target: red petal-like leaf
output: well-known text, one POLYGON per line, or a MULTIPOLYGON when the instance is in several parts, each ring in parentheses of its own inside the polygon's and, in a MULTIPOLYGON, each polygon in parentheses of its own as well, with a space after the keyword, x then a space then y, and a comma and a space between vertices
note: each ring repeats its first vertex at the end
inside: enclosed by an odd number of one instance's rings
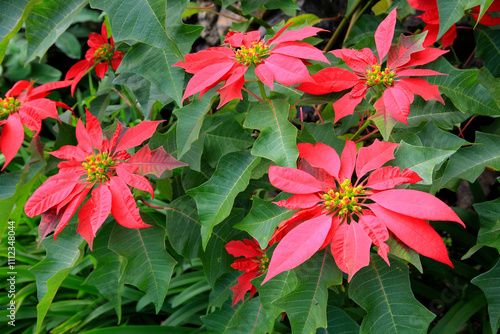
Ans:
MULTIPOLYGON (((383 107, 384 112, 388 112, 395 119, 400 122, 407 124, 407 118, 410 111, 410 105, 413 101, 413 93, 405 91, 396 87, 388 87, 384 92, 382 96, 381 100, 383 100, 384 108, 383 107)), ((377 108, 376 104, 373 105, 377 108)))
POLYGON ((388 56, 387 65, 389 68, 394 69, 400 68, 410 61, 412 53, 418 52, 424 50, 424 46, 422 44, 425 38, 424 34, 406 36, 401 33, 398 43, 390 48, 388 56))
POLYGON ((387 162, 395 158, 394 155, 394 150, 401 144, 397 144, 388 142, 382 142, 376 139, 373 144, 367 147, 363 147, 359 149, 356 167, 356 175, 360 178, 364 175, 369 171, 379 168, 387 162))
POLYGON ((351 221, 351 224, 344 223, 339 226, 331 242, 331 250, 334 257, 335 261, 340 269, 348 274, 348 281, 350 281, 355 273, 360 269, 368 265, 370 261, 370 250, 372 242, 369 236, 365 232, 362 226, 355 221, 351 221))
POLYGON ((280 54, 298 58, 314 60, 321 61, 329 64, 330 63, 324 55, 322 51, 309 44, 300 42, 285 42, 279 44, 272 49, 270 54, 280 54))
POLYGON ((33 101, 30 101, 20 108, 24 111, 31 110, 32 113, 36 113, 40 119, 44 119, 50 117, 59 120, 59 116, 57 110, 55 102, 48 99, 41 98, 33 101))
POLYGON ((19 150, 22 144, 24 137, 24 130, 19 116, 16 112, 8 117, 2 128, 2 131, 0 135, 0 151, 4 154, 5 158, 5 162, 2 171, 9 164, 19 150))
POLYGON ((222 87, 216 90, 220 95, 220 102, 218 108, 222 107, 226 103, 234 99, 242 99, 242 95, 241 90, 245 83, 244 75, 248 68, 243 66, 236 66, 233 70, 230 76, 222 87))
POLYGON ((23 91, 24 90, 31 86, 30 82, 25 80, 20 80, 13 85, 11 89, 6 92, 5 96, 8 97, 12 97, 20 95, 23 91))
POLYGON ((404 89, 422 97, 425 101, 432 100, 436 100, 444 104, 445 103, 439 91, 439 86, 430 84, 425 81, 425 79, 420 79, 411 78, 407 79, 403 79, 396 83, 396 86, 404 87, 404 89))
POLYGON ((412 217, 429 220, 440 221, 453 221, 458 223, 465 227, 464 223, 460 219, 449 206, 431 194, 415 190, 405 189, 395 189, 383 191, 372 195, 369 198, 386 209, 412 217))
POLYGON ((92 142, 93 147, 100 151, 102 150, 103 133, 102 132, 101 126, 97 118, 95 117, 85 108, 86 110, 86 128, 87 132, 89 135, 92 142))
POLYGON ((84 152, 88 153, 93 154, 94 152, 92 144, 92 141, 84 125, 81 120, 80 118, 77 123, 76 130, 76 136, 78 143, 78 147, 82 149, 84 152))
POLYGON ((391 265, 388 258, 389 246, 385 243, 389 238, 389 233, 385 225, 375 216, 370 214, 371 215, 364 215, 360 217, 359 223, 363 228, 365 232, 370 238, 375 246, 379 247, 377 253, 385 260, 388 265, 391 265))
MULTIPOLYGON (((298 41, 308 37, 314 36, 321 31, 325 31, 324 29, 307 26, 306 27, 296 30, 286 32, 281 35, 279 31, 272 39, 267 42, 270 45, 286 42, 293 41, 298 41)), ((287 29, 286 25, 283 29, 287 29)))
POLYGON ((186 166, 188 165, 175 159, 172 156, 165 152, 164 148, 160 146, 160 147, 152 151, 150 150, 148 145, 145 145, 131 157, 126 163, 133 166, 138 167, 137 171, 134 173, 144 176, 149 174, 154 175, 159 178, 165 170, 171 170, 180 167, 186 166))
POLYGON ((188 97, 203 90, 208 87, 220 82, 225 75, 232 70, 233 66, 237 65, 236 60, 228 59, 221 59, 221 61, 212 65, 207 66, 199 71, 192 77, 187 86, 183 96, 183 100, 188 97))
POLYGON ((299 156, 304 159, 308 161, 311 165, 315 167, 322 168, 330 174, 335 178, 338 178, 338 174, 340 169, 340 159, 336 151, 331 147, 322 143, 316 143, 316 145, 306 143, 304 144, 298 144, 299 156))
POLYGON ((89 201, 86 202, 81 208, 78 214, 79 221, 77 231, 87 242, 92 250, 93 240, 97 231, 106 219, 111 211, 111 194, 107 185, 101 185, 92 191, 92 195, 89 201))
POLYGON ((40 118, 35 111, 29 108, 23 108, 18 113, 21 123, 29 129, 34 133, 34 137, 40 133, 42 123, 40 118))
POLYGON ((353 114, 355 108, 361 101, 364 97, 368 88, 362 82, 355 85, 352 90, 337 101, 333 103, 333 107, 335 112, 335 118, 334 122, 336 123, 340 118, 353 114))
POLYGON ((399 167, 395 167, 387 166, 378 169, 374 171, 369 175, 366 187, 376 190, 382 190, 391 189, 398 185, 408 183, 413 184, 421 181, 422 179, 413 170, 405 169, 402 173, 399 167))
POLYGON ((245 33, 236 31, 232 31, 228 32, 224 40, 224 44, 229 44, 233 48, 239 48, 242 46, 250 47, 253 42, 259 42, 261 39, 261 32, 257 30, 258 31, 252 31, 245 33))
POLYGON ((328 67, 312 75, 314 82, 305 82, 295 88, 308 94, 320 95, 327 94, 331 92, 338 92, 355 86, 360 80, 357 75, 348 70, 335 67, 328 67))
POLYGON ((139 213, 139 209, 129 189, 123 180, 117 177, 111 177, 109 183, 109 188, 111 192, 112 198, 111 213, 119 224, 128 228, 141 228, 150 227, 151 225, 144 223, 139 213))
POLYGON ((403 77, 416 76, 421 76, 440 75, 448 75, 446 74, 440 73, 436 71, 425 69, 403 69, 397 71, 397 77, 399 78, 403 77))
POLYGON ((411 217, 388 210, 376 204, 370 204, 369 207, 375 214, 386 226, 392 232, 404 243, 419 253, 440 262, 453 266, 448 256, 447 250, 442 239, 439 235, 425 220, 411 217))
POLYGON ((270 262, 266 277, 263 282, 264 283, 280 273, 294 268, 301 264, 312 256, 320 248, 328 234, 332 223, 332 218, 326 215, 322 215, 311 219, 301 224, 288 233, 279 243, 274 252, 270 262))
POLYGON ((298 212, 294 213, 292 217, 284 221, 279 224, 279 228, 274 232, 268 244, 270 246, 277 242, 278 242, 292 230, 299 225, 304 221, 308 220, 321 215, 322 207, 318 206, 313 206, 312 208, 300 210, 298 212))
POLYGON ((270 166, 268 174, 269 174, 269 179, 272 185, 288 193, 303 194, 308 194, 317 192, 322 190, 322 186, 312 175, 300 170, 292 168, 275 166, 270 166))
POLYGON ((300 59, 288 56, 277 54, 273 54, 265 59, 265 63, 270 70, 271 70, 273 74, 274 80, 284 85, 291 85, 298 84, 304 82, 313 81, 305 65, 300 59))
POLYGON ((38 227, 38 235, 39 241, 38 239, 37 247, 39 247, 44 238, 52 231, 54 227, 60 219, 62 215, 62 211, 58 214, 56 211, 56 209, 52 208, 41 214, 41 220, 38 227))
POLYGON ((51 82, 44 84, 41 85, 31 90, 27 96, 32 97, 41 93, 44 93, 49 92, 52 90, 66 87, 70 86, 72 82, 69 80, 65 80, 63 81, 59 81, 51 82))
POLYGON ((324 192, 326 192, 336 187, 336 178, 332 176, 332 175, 321 168, 316 168, 311 165, 307 160, 303 159, 299 159, 297 164, 297 168, 313 176, 321 185, 324 192))
POLYGON ((122 179, 126 184, 134 188, 150 193, 154 199, 154 192, 152 186, 149 182, 144 176, 133 174, 137 169, 137 167, 130 165, 126 163, 122 163, 115 168, 118 177, 122 179))
POLYGON ((144 141, 152 136, 156 130, 157 126, 164 121, 142 121, 142 122, 127 130, 123 136, 119 140, 116 147, 115 152, 119 152, 139 145, 144 141))
POLYGON ((422 65, 429 63, 435 60, 440 56, 441 56, 449 51, 450 50, 442 50, 434 48, 426 48, 425 50, 414 53, 411 56, 411 60, 404 66, 406 67, 410 67, 422 65))
POLYGON ((352 141, 346 139, 346 143, 341 155, 341 168, 339 172, 339 181, 343 181, 346 179, 351 179, 352 177, 356 162, 357 150, 356 144, 352 141))
POLYGON ((382 62, 384 58, 387 54, 391 46, 394 35, 395 26, 397 17, 397 10, 395 7, 391 12, 380 24, 376 30, 374 37, 375 37, 375 42, 377 47, 377 51, 380 61, 382 62))
POLYGON ((185 62, 180 61, 172 66, 178 66, 184 68, 186 72, 194 74, 209 66, 213 65, 222 61, 221 59, 228 59, 234 57, 235 53, 232 49, 225 47, 213 47, 206 50, 203 50, 196 53, 190 54, 185 55, 185 62))
POLYGON ((92 188, 92 184, 80 182, 78 182, 75 187, 69 195, 62 201, 57 205, 56 210, 59 212, 62 208, 63 210, 65 206, 72 201, 74 197, 85 191, 86 188, 92 188))
POLYGON ((258 276, 259 276, 257 272, 258 271, 251 271, 253 272, 243 273, 238 279, 238 283, 234 286, 230 288, 233 292, 233 297, 232 306, 233 306, 241 300, 244 300, 245 294, 252 289, 253 285, 250 281, 254 278, 258 276))
POLYGON ((244 241, 237 240, 235 241, 231 241, 224 246, 227 252, 235 257, 239 257, 242 256, 246 258, 250 258, 260 256, 263 252, 258 245, 252 245, 244 242, 244 241))
POLYGON ((74 160, 78 161, 83 162, 87 155, 84 151, 77 146, 68 145, 64 145, 66 146, 63 146, 58 150, 48 153, 60 159, 69 160, 74 160))
POLYGON ((341 49, 329 51, 337 57, 340 58, 346 62, 347 66, 356 71, 364 74, 368 67, 378 63, 378 59, 369 48, 363 48, 362 50, 348 49, 341 49))
POLYGON ((70 201, 66 207, 61 211, 62 215, 61 219, 58 225, 56 226, 54 234, 54 239, 56 239, 57 235, 63 230, 67 223, 78 209, 92 187, 86 187, 70 201))
MULTIPOLYGON (((91 68, 93 64, 94 63, 89 61, 85 59, 78 62, 71 67, 67 73, 66 72, 65 80, 72 79, 78 76, 83 76, 87 70, 91 68)), ((72 91, 74 91, 73 86, 73 85, 76 86, 76 83, 79 81, 73 80, 72 85, 72 91)))
POLYGON ((108 71, 109 67, 109 63, 107 60, 106 62, 102 62, 97 64, 95 68, 96 76, 101 79, 104 78, 105 75, 108 71))
POLYGON ((293 210, 300 209, 304 209, 309 208, 315 205, 320 201, 320 197, 315 193, 313 194, 298 194, 293 196, 286 200, 282 200, 278 202, 272 202, 279 206, 293 210))
POLYGON ((255 259, 242 258, 244 259, 238 259, 234 261, 231 265, 232 268, 237 270, 244 271, 251 271, 257 269, 259 266, 259 262, 255 261, 253 260, 255 259))

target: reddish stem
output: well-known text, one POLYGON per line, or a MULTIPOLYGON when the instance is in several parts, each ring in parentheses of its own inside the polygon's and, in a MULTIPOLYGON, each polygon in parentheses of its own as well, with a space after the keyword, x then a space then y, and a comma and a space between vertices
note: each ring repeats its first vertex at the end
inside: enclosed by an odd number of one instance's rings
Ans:
POLYGON ((140 200, 146 205, 152 208, 159 209, 165 209, 168 207, 159 207, 151 204, 147 202, 143 199, 141 198, 140 200))
POLYGON ((258 96, 256 95, 255 94, 244 87, 242 87, 242 89, 250 94, 261 102, 265 101, 264 100, 258 96))

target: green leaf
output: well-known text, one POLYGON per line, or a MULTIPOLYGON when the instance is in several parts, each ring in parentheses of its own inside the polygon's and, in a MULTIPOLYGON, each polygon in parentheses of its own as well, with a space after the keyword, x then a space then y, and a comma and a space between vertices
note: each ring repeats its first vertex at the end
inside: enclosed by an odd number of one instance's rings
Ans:
POLYGON ((391 134, 394 127, 397 123, 396 119, 395 119, 385 109, 383 110, 377 110, 375 114, 369 118, 369 119, 373 121, 379 130, 379 131, 382 135, 384 140, 387 141, 389 140, 391 134))
POLYGON ((398 147, 395 157, 396 157, 395 165, 400 167, 402 170, 407 168, 417 173, 423 180, 418 183, 420 184, 427 185, 433 182, 432 177, 435 166, 440 164, 453 154, 457 150, 444 150, 427 147, 415 146, 402 141, 402 145, 398 147))
POLYGON ((454 178, 460 178, 468 180, 470 182, 474 182, 478 176, 482 173, 487 166, 497 170, 500 169, 500 136, 493 135, 480 132, 476 132, 476 136, 475 145, 465 148, 461 148, 451 157, 442 177, 441 182, 441 187, 445 185, 454 178))
POLYGON ((26 20, 26 38, 28 42, 28 57, 25 63, 29 63, 37 57, 42 58, 45 53, 51 45, 55 43, 59 37, 69 26, 88 2, 88 0, 44 0, 43 2, 36 5, 26 20))
POLYGON ((476 39, 476 43, 477 47, 476 52, 476 56, 481 58, 483 61, 485 66, 491 73, 495 77, 500 76, 500 62, 497 60, 500 59, 500 37, 497 30, 493 30, 486 27, 483 27, 474 31, 476 39))
MULTIPOLYGON (((258 9, 275 9, 288 8, 300 10, 296 3, 292 0, 247 0, 241 3, 242 7, 243 14, 248 14, 258 9)), ((227 7, 230 3, 231 4, 237 1, 235 0, 223 0, 222 2, 223 8, 227 7)))
POLYGON ((237 317, 240 310, 244 304, 240 302, 233 307, 231 307, 231 301, 229 300, 223 304, 222 308, 205 316, 202 316, 201 319, 206 326, 209 333, 224 334, 230 334, 229 328, 237 324, 237 317))
POLYGON ((475 6, 480 5, 480 0, 437 0, 437 2, 439 13, 439 32, 437 38, 439 39, 457 22, 461 19, 464 15, 465 10, 471 8, 475 6))
POLYGON ((299 279, 297 285, 293 291, 287 295, 277 300, 274 304, 284 310, 289 317, 293 332, 302 333, 314 333, 318 327, 327 328, 327 318, 326 313, 328 294, 328 286, 342 283, 342 274, 335 264, 332 255, 328 251, 328 246, 322 251, 317 252, 314 256, 298 267, 294 269, 296 274, 299 279))
POLYGON ((201 236, 200 232, 201 224, 199 220, 195 201, 190 197, 186 195, 178 198, 166 206, 166 228, 169 241, 175 251, 187 259, 198 258, 201 251, 201 236))
POLYGON ((480 275, 471 280, 471 282, 480 288, 484 293, 488 302, 488 309, 490 321, 491 329, 492 333, 496 333, 499 327, 500 307, 500 261, 498 261, 492 269, 487 272, 480 275))
POLYGON ((62 33, 54 44, 70 58, 75 59, 81 59, 81 46, 78 40, 74 34, 67 32, 62 33))
POLYGON ((143 220, 152 226, 147 228, 137 229, 125 228, 118 224, 114 224, 109 241, 108 248, 127 259, 127 263, 123 275, 123 283, 134 285, 149 296, 153 302, 157 313, 159 312, 162 306, 167 292, 170 279, 176 262, 165 250, 165 230, 156 224, 152 218, 148 216, 143 216, 143 220))
POLYGON ((442 73, 449 74, 444 75, 425 77, 426 81, 431 84, 438 85, 441 93, 446 95, 452 100, 454 105, 463 113, 469 112, 473 112, 474 114, 491 116, 496 115, 500 115, 500 111, 496 104, 489 93, 486 88, 478 83, 478 74, 479 70, 475 69, 460 70, 453 68, 449 62, 442 57, 424 67, 442 73))
POLYGON ((0 63, 2 63, 9 41, 17 34, 25 20, 38 0, 5 0, 0 2, 0 13, 2 13, 2 24, 0 27, 0 36, 1 40, 0 45, 0 63))
POLYGON ((333 306, 328 306, 327 311, 328 325, 326 329, 319 329, 316 334, 341 333, 346 334, 350 333, 354 334, 358 334, 360 331, 360 326, 343 310, 337 307, 333 306))
POLYGON ((80 257, 80 252, 79 247, 83 240, 81 236, 76 233, 76 217, 74 217, 59 234, 57 238, 57 244, 52 236, 44 239, 41 244, 47 253, 46 257, 40 262, 30 269, 36 278, 37 290, 37 296, 39 303, 37 306, 37 331, 39 330, 56 293, 63 280, 67 277, 69 270, 73 267, 80 257))
POLYGON ((286 25, 290 24, 290 27, 299 27, 304 24, 306 24, 310 26, 313 26, 321 22, 321 19, 316 15, 311 13, 307 13, 307 14, 298 15, 298 16, 290 18, 285 24, 286 25))
POLYGON ((13 196, 16 191, 16 188, 19 182, 21 182, 21 178, 23 173, 23 171, 21 170, 9 173, 5 173, 1 175, 0 176, 0 200, 13 196))
POLYGON ((178 327, 151 325, 143 325, 139 326, 135 325, 125 325, 127 326, 113 327, 107 327, 103 328, 93 329, 89 331, 82 332, 81 334, 115 334, 118 332, 121 334, 142 334, 146 333, 151 334, 165 334, 163 333, 175 334, 192 333, 196 329, 183 327, 178 327))
POLYGON ((361 333, 398 333, 402 332, 425 333, 435 316, 416 300, 411 290, 407 265, 393 260, 390 267, 378 256, 373 256, 369 266, 362 268, 353 278, 349 287, 349 297, 368 312, 361 325, 361 333))
POLYGON ((215 283, 214 288, 211 292, 209 298, 209 305, 214 307, 221 308, 223 304, 226 300, 231 299, 232 301, 232 290, 229 289, 237 284, 238 279, 241 274, 241 271, 234 271, 223 275, 217 279, 215 283))
POLYGON ((477 245, 484 245, 495 248, 500 251, 500 199, 497 198, 496 200, 475 204, 473 206, 479 217, 480 225, 477 241, 477 245))
POLYGON ((242 306, 239 310, 237 316, 237 324, 227 330, 230 333, 235 333, 264 334, 269 333, 274 323, 273 320, 275 319, 268 319, 268 318, 261 302, 259 295, 246 302, 242 306))
POLYGON ((299 141, 314 144, 318 142, 325 144, 334 148, 340 156, 346 142, 335 135, 334 126, 332 123, 319 124, 311 123, 306 123, 304 127, 299 136, 299 141))
POLYGON ((178 118, 176 139, 178 156, 179 160, 191 147, 192 143, 198 139, 200 134, 205 114, 210 110, 212 103, 212 98, 216 93, 212 90, 203 95, 201 100, 194 98, 191 103, 181 108, 174 111, 174 115, 178 118))
POLYGON ((108 243, 113 224, 107 223, 99 232, 94 240, 92 255, 96 258, 97 264, 92 272, 90 273, 84 283, 95 286, 103 296, 107 298, 115 308, 118 318, 118 323, 121 322, 122 311, 121 307, 123 290, 124 286, 121 280, 124 268, 126 264, 126 260, 122 257, 108 248, 108 243))
POLYGON ((390 233, 389 238, 385 243, 389 246, 389 253, 410 263, 416 267, 423 274, 423 269, 420 260, 420 255, 416 251, 400 242, 390 233))
POLYGON ((282 192, 272 201, 265 201, 256 196, 252 197, 253 204, 251 209, 247 216, 242 221, 235 225, 236 228, 246 231, 257 240, 259 244, 262 248, 266 248, 277 226, 283 221, 290 218, 295 211, 280 207, 274 203, 272 203, 283 199, 287 199, 291 195, 282 192))
POLYGON ((449 132, 439 129, 434 122, 428 122, 422 129, 416 133, 421 142, 421 146, 430 147, 443 150, 455 150, 459 149, 463 145, 468 144, 467 141, 449 132))
POLYGON ((201 230, 203 248, 205 249, 212 233, 213 228, 229 215, 237 194, 244 190, 247 186, 249 182, 252 169, 260 163, 260 158, 253 156, 247 151, 241 151, 237 152, 233 152, 223 156, 220 160, 216 170, 210 180, 198 187, 187 191, 190 196, 193 197, 197 204, 199 217, 202 225, 201 230))
POLYGON ((484 14, 493 2, 495 0, 480 0, 481 4, 479 16, 478 15, 477 22, 479 22, 480 21, 484 14))
POLYGON ((274 161, 277 165, 287 167, 296 167, 296 161, 298 157, 298 152, 296 142, 297 129, 288 121, 288 111, 290 107, 286 101, 282 100, 270 100, 257 104, 249 113, 243 125, 245 128, 257 129, 261 131, 254 145, 252 151, 253 155, 264 157, 274 161))

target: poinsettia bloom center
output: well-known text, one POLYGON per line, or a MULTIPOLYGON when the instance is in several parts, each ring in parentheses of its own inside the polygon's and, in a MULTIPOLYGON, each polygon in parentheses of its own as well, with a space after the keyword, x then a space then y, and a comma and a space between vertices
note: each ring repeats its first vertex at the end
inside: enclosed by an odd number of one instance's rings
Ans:
POLYGON ((100 153, 98 154, 90 155, 86 157, 82 165, 87 174, 87 182, 102 181, 108 181, 109 179, 108 171, 110 167, 116 166, 117 162, 110 157, 107 153, 100 153))
POLYGON ((247 48, 244 44, 236 53, 236 58, 239 63, 245 66, 257 65, 263 62, 263 58, 269 55, 269 47, 265 43, 259 42, 252 42, 251 47, 247 48))
POLYGON ((343 217, 351 214, 352 213, 361 212, 361 207, 359 203, 359 196, 365 195, 365 189, 364 191, 361 185, 354 187, 349 179, 347 179, 339 185, 338 192, 332 189, 327 192, 323 194, 323 205, 326 209, 343 217))
POLYGON ((381 65, 372 65, 366 69, 365 73, 367 80, 367 85, 370 86, 379 85, 392 86, 394 83, 394 78, 396 74, 395 70, 387 68, 383 71, 381 71, 381 65))
POLYGON ((260 260, 259 269, 260 267, 260 272, 264 273, 265 272, 267 271, 269 264, 270 260, 265 253, 261 256, 258 256, 257 259, 260 260))
POLYGON ((111 61, 113 58, 113 45, 109 44, 102 44, 94 53, 95 62, 97 63, 105 61, 111 61))
POLYGON ((12 97, 7 97, 3 99, 0 98, 0 119, 1 119, 7 116, 16 111, 21 106, 21 102, 16 99, 12 97))

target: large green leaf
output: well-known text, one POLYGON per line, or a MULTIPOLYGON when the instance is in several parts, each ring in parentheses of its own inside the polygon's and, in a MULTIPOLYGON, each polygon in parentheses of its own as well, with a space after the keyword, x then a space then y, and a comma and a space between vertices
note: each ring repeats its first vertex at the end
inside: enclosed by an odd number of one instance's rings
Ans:
POLYGON ((474 182, 476 179, 484 170, 488 166, 495 169, 500 169, 500 136, 493 135, 480 132, 476 132, 476 137, 475 144, 470 147, 465 148, 461 148, 451 157, 442 177, 441 182, 441 187, 445 185, 454 178, 460 178, 468 180, 470 182, 474 182))
POLYGON ((500 309, 500 261, 498 261, 492 269, 485 273, 478 276, 474 278, 471 282, 479 287, 484 293, 488 301, 488 309, 490 321, 491 329, 492 333, 496 333, 499 327, 500 309))
POLYGON ((282 192, 271 202, 263 200, 256 196, 252 197, 253 202, 252 207, 248 215, 234 227, 246 231, 256 239, 262 248, 266 248, 267 245, 279 223, 291 217, 295 211, 289 210, 283 207, 280 207, 273 202, 288 198, 291 195, 282 192))
POLYGON ((204 323, 209 333, 218 334, 229 334, 229 328, 237 324, 237 318, 240 308, 245 304, 239 303, 233 307, 231 307, 231 301, 227 300, 223 305, 221 309, 200 318, 204 323))
POLYGON ((122 295, 124 287, 123 283, 121 279, 126 262, 125 258, 122 257, 108 248, 108 243, 111 231, 113 227, 113 223, 107 223, 99 232, 94 240, 92 254, 96 260, 97 264, 92 272, 88 276, 84 283, 95 286, 103 296, 107 298, 115 308, 118 318, 118 323, 121 323, 122 307, 121 309, 122 295))
POLYGON ((483 27, 480 29, 475 30, 476 44, 477 48, 476 51, 476 56, 481 58, 488 69, 494 77, 500 76, 500 34, 498 34, 498 30, 494 30, 483 27))
POLYGON ((477 239, 477 245, 484 245, 495 248, 500 251, 500 199, 497 198, 496 200, 474 204, 473 206, 479 217, 480 227, 477 239))
POLYGON ((126 228, 116 223, 112 229, 108 247, 113 251, 122 256, 128 261, 123 274, 123 283, 134 285, 149 296, 153 302, 157 313, 159 312, 163 304, 165 298, 172 273, 176 262, 165 250, 165 230, 156 224, 152 218, 148 216, 143 216, 144 221, 152 226, 147 228, 137 229, 126 228))
MULTIPOLYGON (((292 0, 246 0, 241 3, 243 13, 248 14, 258 9, 275 9, 288 8, 300 10, 296 3, 292 0)), ((238 0, 222 0, 222 4, 224 8, 238 0)))
POLYGON ((453 25, 461 19, 464 15, 465 10, 471 8, 475 6, 480 5, 480 0, 437 0, 437 2, 439 13, 439 31, 437 39, 440 39, 451 27, 453 25))
POLYGON ((228 329, 228 333, 233 333, 264 334, 269 333, 274 323, 274 319, 269 319, 267 316, 262 303, 259 296, 257 296, 248 301, 239 309, 237 317, 237 324, 234 326, 228 329))
POLYGON ((44 0, 43 2, 36 5, 26 19, 26 37, 28 44, 27 58, 26 63, 30 62, 37 57, 42 58, 45 53, 51 45, 55 43, 59 36, 65 31, 88 2, 88 0, 44 0))
POLYGON ((284 310, 287 314, 290 320, 293 332, 302 333, 314 333, 318 327, 327 328, 327 318, 326 313, 328 294, 328 286, 342 283, 342 274, 334 262, 332 255, 328 252, 329 246, 323 250, 317 253, 312 257, 300 266, 294 269, 296 274, 299 279, 297 285, 294 290, 287 295, 277 300, 274 304, 284 310))
POLYGON ((453 154, 457 150, 444 150, 427 147, 415 146, 402 141, 402 145, 398 147, 395 157, 396 158, 395 165, 400 167, 402 170, 407 168, 417 173, 422 179, 419 184, 429 185, 433 182, 432 177, 435 166, 441 163, 453 154))
POLYGON ((327 334, 331 333, 356 334, 360 332, 360 326, 343 310, 337 307, 333 306, 328 306, 327 309, 328 327, 325 329, 319 329, 316 334, 327 334))
POLYGON ((483 16, 488 9, 490 7, 494 0, 480 0, 480 11, 479 15, 477 19, 477 21, 480 21, 483 16))
POLYGON ((209 305, 214 307, 221 308, 223 304, 226 300, 231 299, 232 301, 233 292, 229 289, 235 285, 236 285, 239 277, 242 273, 239 271, 232 271, 234 272, 227 273, 218 278, 215 283, 214 287, 210 294, 209 299, 209 305))
POLYGON ((254 144, 252 151, 253 155, 264 157, 274 161, 277 165, 287 167, 296 167, 296 161, 298 156, 298 152, 296 142, 297 129, 289 122, 288 117, 289 104, 284 100, 269 100, 260 103, 250 110, 249 114, 243 125, 245 128, 257 129, 261 131, 257 139, 254 144))
POLYGON ((419 131, 415 133, 420 139, 422 146, 426 147, 430 147, 443 150, 456 150, 463 145, 468 144, 467 141, 449 132, 439 129, 434 122, 429 122, 419 131))
POLYGON ((2 23, 0 27, 0 63, 2 63, 8 44, 11 38, 17 34, 26 18, 38 1, 36 0, 6 0, 0 2, 0 13, 2 13, 2 23))
POLYGON ((400 333, 404 332, 419 333, 425 333, 435 316, 416 300, 411 290, 407 265, 392 259, 390 268, 380 256, 375 255, 368 266, 361 269, 353 278, 349 287, 349 296, 364 309, 368 312, 361 325, 361 333, 400 333))
POLYGON ((189 104, 181 108, 174 111, 174 115, 178 118, 176 141, 177 145, 178 159, 181 159, 184 154, 191 148, 192 143, 198 139, 200 134, 205 114, 210 110, 212 103, 212 98, 215 94, 213 90, 212 90, 203 95, 201 100, 196 98, 189 104))
POLYGON ((325 144, 334 148, 340 156, 345 144, 345 140, 341 139, 335 135, 334 126, 332 123, 319 124, 311 123, 306 123, 304 127, 299 136, 299 140, 302 142, 310 143, 314 144, 318 142, 325 144))
POLYGON ((438 72, 447 74, 449 75, 442 75, 426 77, 426 81, 431 84, 438 85, 441 93, 446 95, 452 100, 454 105, 463 113, 470 112, 480 115, 488 115, 486 116, 500 115, 499 109, 486 88, 478 83, 478 74, 479 70, 475 69, 460 70, 453 68, 451 64, 442 57, 424 67, 438 72))
POLYGON ((57 237, 57 244, 53 237, 49 237, 44 239, 41 244, 47 253, 46 257, 40 262, 30 269, 36 277, 37 291, 37 295, 39 302, 37 306, 37 331, 39 330, 55 295, 63 280, 67 277, 69 270, 73 267, 80 257, 80 252, 79 247, 83 240, 81 236, 76 233, 76 216, 70 220, 70 221, 57 237))
POLYGON ((21 180, 21 179, 23 172, 22 170, 21 170, 9 173, 5 173, 1 175, 0 176, 0 200, 13 196, 16 191, 16 187, 21 180))
POLYGON ((198 187, 187 191, 188 194, 193 197, 196 202, 198 209, 198 213, 202 226, 201 231, 203 248, 205 249, 212 233, 213 228, 229 215, 237 194, 244 190, 247 186, 249 182, 252 169, 260 163, 260 158, 253 156, 247 151, 231 152, 223 156, 220 160, 216 170, 210 180, 198 187))

